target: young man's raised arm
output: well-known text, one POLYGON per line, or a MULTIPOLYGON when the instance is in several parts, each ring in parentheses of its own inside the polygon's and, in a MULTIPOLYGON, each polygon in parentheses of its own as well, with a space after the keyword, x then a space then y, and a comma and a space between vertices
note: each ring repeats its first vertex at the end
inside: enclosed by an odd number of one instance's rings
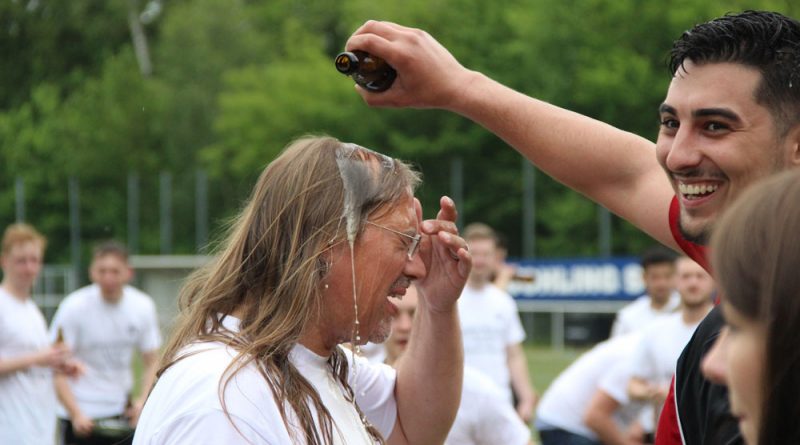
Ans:
POLYGON ((656 159, 654 143, 601 122, 529 97, 504 86, 479 73, 466 69, 443 47, 427 33, 391 23, 370 21, 357 30, 347 43, 347 49, 361 49, 383 58, 397 69, 399 75, 390 89, 380 93, 359 92, 368 104, 375 106, 438 108, 453 111, 474 121, 500 137, 541 169, 559 181, 601 204, 665 244, 677 247, 670 233, 667 216, 673 191, 656 159))

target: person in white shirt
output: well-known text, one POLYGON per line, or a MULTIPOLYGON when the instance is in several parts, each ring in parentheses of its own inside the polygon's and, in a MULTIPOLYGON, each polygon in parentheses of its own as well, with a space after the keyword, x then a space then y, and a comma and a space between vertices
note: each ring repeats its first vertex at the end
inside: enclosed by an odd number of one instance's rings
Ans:
POLYGON ((537 409, 535 425, 539 433, 543 445, 599 445, 603 443, 618 445, 626 443, 626 429, 634 419, 639 407, 629 403, 625 390, 629 374, 627 360, 634 350, 639 340, 639 333, 633 333, 611 338, 598 344, 583 354, 559 374, 544 393, 537 409), (601 428, 596 413, 592 409, 602 402, 612 407, 605 410, 613 412, 612 422, 604 422, 601 428))
POLYGON ((526 423, 532 421, 537 397, 529 376, 527 363, 522 345, 525 335, 520 321, 516 303, 509 294, 495 286, 491 281, 496 269, 496 237, 494 231, 487 225, 480 223, 473 223, 464 228, 464 237, 469 245, 473 260, 473 267, 458 303, 464 340, 465 363, 486 375, 506 394, 506 399, 511 403, 516 398, 515 407, 519 415, 526 423))
POLYGON ((643 253, 640 262, 642 269, 642 277, 645 287, 645 294, 619 310, 612 326, 611 337, 622 335, 645 328, 658 318, 676 312, 680 304, 680 299, 675 289, 675 261, 677 254, 663 247, 658 246, 649 249, 643 253))
POLYGON ((164 353, 158 379, 145 405, 134 438, 135 445, 205 443, 246 444, 371 444, 442 443, 455 417, 463 376, 463 355, 456 302, 471 267, 471 257, 455 226, 456 212, 454 201, 443 196, 437 218, 423 221, 421 205, 412 195, 419 176, 402 162, 368 149, 328 137, 306 137, 293 142, 264 169, 248 201, 214 260, 191 276, 180 293, 180 317, 164 353), (402 297, 413 279, 420 296, 413 334, 406 353, 410 360, 395 370, 384 364, 374 364, 339 346, 348 341, 357 349, 368 341, 380 343, 389 335, 391 318, 398 313, 389 296, 402 297))
MULTIPOLYGON (((679 258, 676 263, 677 287, 681 302, 681 311, 664 318, 643 330, 641 340, 631 360, 632 374, 628 389, 631 398, 650 402, 657 408, 661 407, 668 393, 671 380, 675 371, 677 360, 698 325, 713 307, 713 295, 715 291, 715 284, 709 273, 693 260, 685 256, 679 258)), ((652 424, 658 417, 660 411, 656 408, 652 424)))
POLYGON ((85 365, 86 373, 78 379, 69 379, 56 375, 55 382, 60 404, 58 408, 59 432, 65 444, 83 445, 122 444, 132 442, 132 432, 123 426, 135 427, 145 399, 155 379, 161 338, 155 304, 149 296, 129 285, 133 273, 128 261, 128 250, 116 241, 106 241, 95 246, 89 272, 92 284, 72 292, 61 302, 51 324, 50 333, 52 340, 61 335, 64 341, 74 352, 74 356, 85 365), (131 393, 133 386, 132 358, 136 351, 140 354, 143 369, 140 376, 140 395, 134 398, 131 393), (114 428, 116 434, 112 434, 103 425, 121 425, 114 428))
MULTIPOLYGON (((470 366, 465 366, 461 400, 454 423, 445 441, 445 445, 525 445, 531 443, 531 433, 529 427, 525 425, 505 398, 504 393, 490 379, 470 366)), ((402 359, 413 330, 413 319, 418 303, 417 291, 412 284, 402 300, 394 301, 398 308, 398 315, 392 319, 392 332, 385 343, 386 363, 395 367, 402 359)))
POLYGON ((69 349, 62 343, 53 344, 48 339, 45 318, 31 298, 32 286, 42 267, 46 240, 38 231, 26 224, 13 224, 5 229, 0 250, 0 266, 3 272, 3 279, 0 283, 0 444, 39 445, 53 445, 56 438, 56 397, 53 385, 53 370, 75 377, 81 368, 69 357, 69 349))

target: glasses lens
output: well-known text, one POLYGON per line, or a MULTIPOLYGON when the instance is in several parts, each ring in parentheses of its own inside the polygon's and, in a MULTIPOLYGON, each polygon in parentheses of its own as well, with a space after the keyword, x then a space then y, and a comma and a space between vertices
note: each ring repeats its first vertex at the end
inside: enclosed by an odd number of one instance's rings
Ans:
POLYGON ((421 236, 419 235, 415 235, 417 236, 414 236, 409 246, 408 255, 409 260, 410 259, 414 259, 413 258, 416 253, 418 249, 421 236))

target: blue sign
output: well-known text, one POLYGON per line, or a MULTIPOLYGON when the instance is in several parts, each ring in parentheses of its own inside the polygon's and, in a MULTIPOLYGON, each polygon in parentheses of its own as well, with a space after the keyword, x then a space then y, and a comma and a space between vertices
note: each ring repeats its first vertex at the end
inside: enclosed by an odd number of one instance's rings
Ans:
POLYGON ((632 300, 643 294, 645 289, 642 277, 642 270, 638 258, 617 257, 605 259, 552 259, 511 261, 516 267, 516 272, 507 289, 514 298, 520 300, 564 300, 569 301, 632 300))

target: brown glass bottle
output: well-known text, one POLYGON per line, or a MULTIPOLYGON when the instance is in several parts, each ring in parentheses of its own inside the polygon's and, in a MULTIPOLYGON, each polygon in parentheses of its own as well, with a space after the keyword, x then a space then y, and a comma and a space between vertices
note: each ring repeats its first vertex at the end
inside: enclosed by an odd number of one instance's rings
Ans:
POLYGON ((335 66, 338 71, 353 78, 357 84, 370 91, 375 92, 382 92, 389 88, 395 79, 397 74, 395 70, 387 63, 382 59, 371 55, 363 51, 355 50, 351 52, 343 52, 337 55, 335 59, 335 66))
POLYGON ((64 343, 63 327, 58 327, 57 332, 57 336, 55 342, 56 345, 60 345, 64 343))

